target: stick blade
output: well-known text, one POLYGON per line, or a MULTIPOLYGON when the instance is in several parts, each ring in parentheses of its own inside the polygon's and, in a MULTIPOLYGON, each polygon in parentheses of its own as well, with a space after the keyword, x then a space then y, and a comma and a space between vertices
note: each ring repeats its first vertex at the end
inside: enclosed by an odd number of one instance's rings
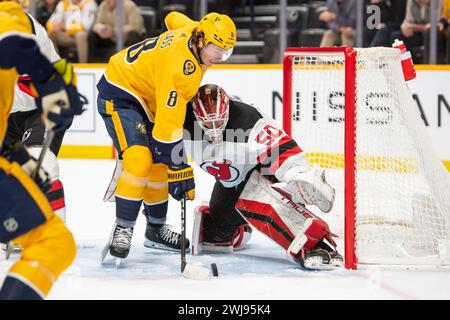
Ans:
POLYGON ((207 268, 202 267, 189 264, 186 264, 184 269, 182 273, 184 277, 185 277, 192 280, 208 280, 210 276, 209 273, 209 269, 207 268))

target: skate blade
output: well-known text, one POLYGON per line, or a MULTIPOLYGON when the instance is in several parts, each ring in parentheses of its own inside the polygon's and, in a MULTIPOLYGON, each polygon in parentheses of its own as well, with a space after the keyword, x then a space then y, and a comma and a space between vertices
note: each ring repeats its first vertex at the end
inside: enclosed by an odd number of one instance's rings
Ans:
MULTIPOLYGON (((177 252, 178 253, 182 251, 179 249, 174 248, 159 244, 159 243, 154 242, 147 239, 145 239, 144 244, 143 244, 146 248, 158 250, 173 252, 177 252)), ((189 253, 191 249, 187 248, 186 248, 186 252, 189 253)))
POLYGON ((104 267, 115 268, 117 269, 125 265, 125 258, 121 258, 113 256, 109 253, 109 249, 102 261, 101 264, 104 267))
POLYGON ((109 252, 110 246, 110 242, 108 242, 104 247, 101 252, 100 259, 100 264, 104 264, 105 262, 105 260, 109 252))

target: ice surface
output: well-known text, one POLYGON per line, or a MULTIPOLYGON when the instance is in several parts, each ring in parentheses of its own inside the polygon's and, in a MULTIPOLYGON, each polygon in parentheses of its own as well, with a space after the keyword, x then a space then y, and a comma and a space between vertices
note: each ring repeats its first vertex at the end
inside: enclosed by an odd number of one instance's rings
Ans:
MULTIPOLYGON (((114 222, 114 204, 101 202, 115 163, 110 160, 60 160, 61 176, 66 194, 68 225, 73 233, 79 248, 75 262, 58 280, 49 295, 49 299, 221 299, 407 299, 450 299, 450 273, 448 269, 425 270, 385 270, 377 267, 356 271, 340 270, 329 272, 317 272, 305 271, 288 261, 284 252, 271 241, 254 230, 249 248, 232 255, 207 255, 197 256, 187 255, 187 262, 208 267, 212 263, 216 263, 219 270, 219 278, 203 281, 188 280, 180 275, 180 254, 154 250, 143 247, 145 224, 143 215, 139 216, 133 239, 132 249, 129 256, 118 269, 112 262, 101 267, 99 260, 101 249, 108 238, 114 222)), ((187 227, 189 239, 193 222, 192 213, 194 206, 208 200, 215 180, 195 167, 197 201, 188 203, 187 227)), ((180 231, 180 203, 170 200, 168 222, 175 230, 180 231)), ((15 255, 5 262, 3 253, 0 258, 0 277, 2 281, 9 267, 19 256, 15 255)))

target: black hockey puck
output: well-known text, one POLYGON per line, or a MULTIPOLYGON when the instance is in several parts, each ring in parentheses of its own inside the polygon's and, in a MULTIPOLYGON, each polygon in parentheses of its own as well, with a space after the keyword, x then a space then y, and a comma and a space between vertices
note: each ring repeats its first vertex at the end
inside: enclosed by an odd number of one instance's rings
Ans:
POLYGON ((218 268, 216 264, 214 263, 211 264, 211 269, 213 277, 217 277, 219 276, 218 272, 218 268))

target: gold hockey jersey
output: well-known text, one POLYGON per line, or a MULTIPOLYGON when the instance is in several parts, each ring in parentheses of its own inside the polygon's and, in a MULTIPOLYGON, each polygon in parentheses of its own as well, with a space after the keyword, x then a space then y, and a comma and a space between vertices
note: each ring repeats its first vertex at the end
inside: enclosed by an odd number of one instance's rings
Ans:
POLYGON ((17 69, 11 66, 10 65, 9 61, 4 61, 7 53, 2 50, 13 50, 10 45, 5 44, 11 36, 19 35, 23 37, 32 37, 32 27, 28 17, 17 3, 11 2, 0 2, 0 44, 2 41, 5 45, 0 45, 0 72, 0 147, 2 143, 7 130, 7 120, 13 101, 15 84, 18 76, 17 69))
POLYGON ((200 65, 195 56, 191 36, 192 31, 198 23, 179 13, 173 12, 166 17, 166 26, 170 29, 157 37, 148 39, 123 50, 111 57, 104 76, 97 85, 100 96, 108 100, 114 100, 115 104, 122 102, 136 104, 144 110, 149 120, 154 123, 152 135, 155 140, 164 143, 173 143, 182 139, 182 130, 186 112, 186 104, 196 93, 206 70, 206 66, 200 65))

